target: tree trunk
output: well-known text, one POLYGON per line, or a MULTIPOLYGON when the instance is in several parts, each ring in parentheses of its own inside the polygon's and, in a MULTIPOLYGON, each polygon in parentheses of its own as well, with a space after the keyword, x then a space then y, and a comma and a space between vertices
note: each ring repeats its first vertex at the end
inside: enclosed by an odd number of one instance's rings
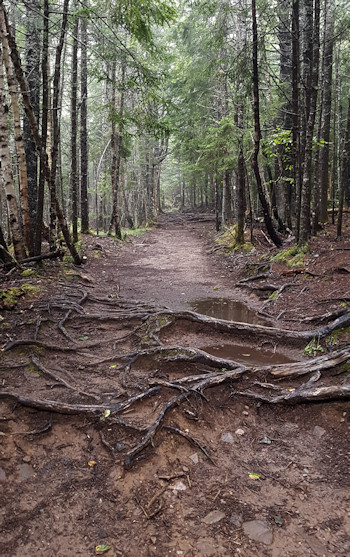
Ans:
MULTIPOLYGON (((40 106, 40 89, 41 83, 40 64, 40 60, 42 45, 40 44, 41 24, 41 4, 40 0, 29 0, 25 2, 26 8, 26 30, 25 53, 25 73, 27 80, 31 105, 37 121, 39 122, 40 106)), ((23 133, 26 155, 28 183, 28 196, 32 231, 35 230, 38 188, 38 156, 36 151, 35 144, 31 134, 31 127, 26 115, 24 118, 23 133)), ((30 247, 31 251, 33 251, 33 246, 30 247)))
POLYGON ((56 246, 56 234, 55 230, 56 224, 56 202, 57 198, 56 185, 58 159, 59 149, 60 135, 59 116, 61 64, 62 53, 64 44, 68 19, 68 12, 69 0, 64 0, 60 35, 58 44, 56 49, 55 64, 53 82, 52 120, 52 142, 51 157, 52 161, 51 166, 51 173, 49 186, 50 190, 50 250, 55 252, 56 246))
MULTIPOLYGON (((21 91, 24 109, 31 128, 31 132, 35 143, 36 149, 45 168, 45 178, 49 183, 51 180, 51 172, 46 151, 42 149, 42 139, 40 135, 37 121, 31 103, 25 78, 22 70, 20 58, 15 40, 12 34, 3 4, 3 0, 0 0, 0 7, 4 14, 7 35, 11 53, 11 57, 17 80, 19 84, 21 91)), ((57 214, 61 229, 68 248, 76 265, 80 265, 82 261, 74 245, 71 240, 70 233, 58 200, 56 195, 54 199, 57 214)))
POLYGON ((8 109, 5 98, 5 86, 2 50, 0 47, 0 151, 1 171, 3 175, 10 227, 12 240, 16 259, 20 260, 26 257, 25 247, 19 224, 19 218, 18 207, 15 193, 11 160, 9 149, 8 109))
POLYGON ((293 165, 293 176, 295 196, 295 233, 298 234, 300 221, 301 184, 301 155, 300 132, 300 50, 299 45, 300 33, 299 28, 300 24, 299 19, 299 0, 294 0, 292 10, 292 129, 293 147, 292 151, 293 165))
POLYGON ((111 173, 112 181, 113 203, 111 219, 109 229, 109 235, 114 225, 116 237, 120 239, 122 238, 118 212, 118 196, 121 164, 122 153, 124 104, 124 97, 125 93, 124 89, 125 73, 125 62, 123 60, 121 70, 121 88, 119 110, 118 118, 119 122, 118 127, 118 131, 116 134, 115 118, 116 120, 116 99, 115 80, 113 80, 112 120, 112 132, 111 147, 113 160, 112 163, 112 171, 111 173))
POLYGON ((37 200, 36 223, 35 231, 34 248, 33 253, 36 255, 40 255, 41 249, 43 222, 44 200, 45 181, 46 159, 48 129, 49 91, 49 65, 48 60, 49 38, 49 0, 44 0, 43 36, 42 61, 42 111, 41 142, 41 148, 45 157, 45 163, 42 157, 40 159, 40 165, 39 180, 37 200))
POLYGON ((311 191, 312 185, 312 157, 313 139, 316 115, 316 103, 317 105, 319 62, 319 42, 320 14, 320 0, 315 0, 315 15, 313 27, 313 54, 309 60, 311 76, 310 91, 306 92, 307 105, 308 114, 306 130, 305 147, 304 167, 301 200, 301 207, 300 228, 298 238, 299 245, 305 244, 308 240, 310 236, 310 229, 311 225, 310 220, 311 191))
POLYGON ((23 141, 23 136, 21 126, 20 106, 19 108, 17 87, 10 59, 8 42, 6 37, 5 24, 2 12, 0 10, 0 24, 1 40, 3 48, 3 55, 12 109, 14 130, 14 134, 19 170, 20 200, 21 210, 24 232, 25 243, 29 253, 32 251, 33 238, 28 199, 28 185, 26 159, 25 149, 23 141))
POLYGON ((343 215, 344 197, 344 193, 345 173, 350 160, 350 94, 348 97, 347 127, 343 149, 343 153, 339 183, 338 200, 337 232, 337 238, 340 238, 342 234, 342 221, 343 215))
POLYGON ((282 239, 277 233, 273 225, 268 204, 263 189, 260 173, 258 158, 260 146, 260 140, 261 136, 260 123, 259 94, 258 54, 258 37, 256 11, 256 0, 252 0, 252 12, 253 34, 253 100, 254 122, 254 148, 252 160, 252 165, 256 179, 259 198, 263 211, 264 220, 268 234, 275 245, 279 248, 282 244, 282 239))
POLYGON ((87 234, 89 230, 89 216, 88 193, 88 144, 87 121, 87 99, 88 95, 87 78, 87 44, 88 40, 87 31, 87 24, 85 18, 81 18, 81 66, 81 109, 80 113, 81 117, 80 124, 80 156, 81 182, 80 186, 81 196, 81 232, 87 234))
POLYGON ((77 98, 78 76, 78 38, 79 20, 76 15, 74 23, 73 32, 72 61, 72 69, 71 100, 71 169, 70 178, 72 207, 72 213, 73 242, 78 242, 78 180, 77 145, 77 122, 78 118, 77 113, 77 98))

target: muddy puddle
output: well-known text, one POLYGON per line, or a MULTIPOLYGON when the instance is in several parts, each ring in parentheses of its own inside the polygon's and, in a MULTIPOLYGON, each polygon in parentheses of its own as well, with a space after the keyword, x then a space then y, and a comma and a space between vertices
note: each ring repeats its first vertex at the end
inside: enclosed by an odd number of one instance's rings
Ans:
POLYGON ((199 299, 190 303, 192 310, 198 313, 219 319, 268 326, 272 324, 267 320, 257 314, 257 313, 242 302, 235 301, 223 298, 207 298, 205 299, 199 299))
POLYGON ((202 350, 214 356, 239 362, 240 363, 245 363, 251 365, 275 365, 287 363, 291 363, 295 361, 278 352, 270 351, 269 350, 237 345, 225 344, 221 344, 215 345, 201 347, 202 350))

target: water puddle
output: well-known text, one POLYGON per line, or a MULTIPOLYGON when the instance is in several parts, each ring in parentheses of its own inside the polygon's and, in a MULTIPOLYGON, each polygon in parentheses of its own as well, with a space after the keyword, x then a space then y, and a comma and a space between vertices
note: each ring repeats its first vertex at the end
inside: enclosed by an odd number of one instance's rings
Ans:
POLYGON ((283 354, 276 352, 244 346, 227 344, 219 344, 221 345, 216 345, 201 347, 202 350, 214 356, 221 358, 237 361, 237 362, 252 365, 275 365, 287 363, 291 363, 295 361, 287 357, 283 354))
POLYGON ((190 305, 193 310, 198 313, 219 319, 253 324, 264 325, 266 326, 271 325, 268 321, 260 316, 254 311, 248 308, 244 303, 222 298, 207 298, 193 301, 190 305))

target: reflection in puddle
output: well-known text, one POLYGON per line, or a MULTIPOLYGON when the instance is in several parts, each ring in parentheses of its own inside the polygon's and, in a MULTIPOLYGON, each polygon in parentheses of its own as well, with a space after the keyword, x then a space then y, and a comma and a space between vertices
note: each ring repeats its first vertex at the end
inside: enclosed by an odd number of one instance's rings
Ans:
POLYGON ((254 311, 248 308, 244 303, 222 298, 208 298, 194 301, 190 304, 192 309, 196 312, 199 313, 220 319, 239 322, 262 325, 269 325, 269 322, 261 317, 254 311))
POLYGON ((291 363, 295 360, 290 359, 284 355, 280 353, 244 346, 225 344, 215 345, 200 348, 202 350, 212 355, 217 357, 236 361, 242 363, 246 363, 252 365, 275 365, 287 363, 291 363))

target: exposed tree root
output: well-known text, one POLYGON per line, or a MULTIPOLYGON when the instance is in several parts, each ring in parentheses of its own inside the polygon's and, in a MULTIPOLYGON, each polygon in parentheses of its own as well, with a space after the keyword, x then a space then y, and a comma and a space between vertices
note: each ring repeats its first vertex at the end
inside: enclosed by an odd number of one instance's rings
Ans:
MULTIPOLYGON (((266 366, 246 365, 211 355, 197 348, 165 345, 164 333, 187 323, 198 325, 197 329, 209 334, 213 331, 230 335, 233 341, 237 338, 274 344, 278 341, 297 343, 304 346, 307 342, 324 338, 350 325, 350 312, 347 308, 320 316, 319 321, 325 325, 309 331, 297 331, 221 320, 189 311, 173 311, 125 301, 93 297, 84 290, 77 290, 47 303, 38 303, 29 309, 37 312, 35 323, 34 339, 11 340, 3 349, 11 363, 0 368, 5 372, 27 365, 30 361, 43 374, 64 389, 57 390, 59 399, 47 399, 45 395, 30 395, 30 387, 15 384, 12 388, 10 380, 3 383, 0 399, 8 399, 29 407, 61 414, 75 414, 90 418, 97 423, 102 443, 113 458, 116 449, 102 430, 106 426, 110 432, 115 428, 126 428, 133 437, 133 445, 124 454, 124 466, 128 470, 153 448, 157 435, 163 428, 186 439, 197 447, 210 460, 209 451, 190 435, 167 422, 169 413, 182 404, 188 417, 198 419, 199 413, 194 404, 200 398, 207 402, 207 390, 226 384, 233 398, 241 396, 273 404, 290 404, 323 400, 350 399, 350 385, 346 384, 350 354, 349 346, 307 361, 266 366), (90 392, 84 375, 84 389, 78 388, 76 355, 83 369, 109 380, 108 393, 90 392), (145 400, 158 395, 154 406, 151 423, 140 423, 135 418, 145 400), (103 338, 85 342, 85 334, 81 344, 74 339, 70 327, 76 331, 98 332, 103 338), (51 360, 67 353, 67 371, 54 371, 48 363, 48 353, 51 360), (51 342, 54 327, 64 338, 64 344, 51 342), (114 402, 121 386, 129 393, 124 400, 114 402), (84 405, 80 402, 82 397, 90 397, 96 403, 84 405), (89 313, 89 304, 97 305, 101 312, 89 313), (33 348, 40 348, 40 361, 34 352, 33 348), (42 318, 41 311, 50 313, 49 319, 42 318), (25 351, 13 352, 17 347, 28 347, 25 351), (113 362, 107 369, 103 364, 113 362), (186 410, 187 405, 192 405, 191 411, 186 410), (110 325, 99 325, 106 320, 110 325), (126 410, 132 411, 130 417, 126 410), (160 410, 154 411, 159 404, 160 410)), ((278 288, 280 292, 291 283, 278 288)))

